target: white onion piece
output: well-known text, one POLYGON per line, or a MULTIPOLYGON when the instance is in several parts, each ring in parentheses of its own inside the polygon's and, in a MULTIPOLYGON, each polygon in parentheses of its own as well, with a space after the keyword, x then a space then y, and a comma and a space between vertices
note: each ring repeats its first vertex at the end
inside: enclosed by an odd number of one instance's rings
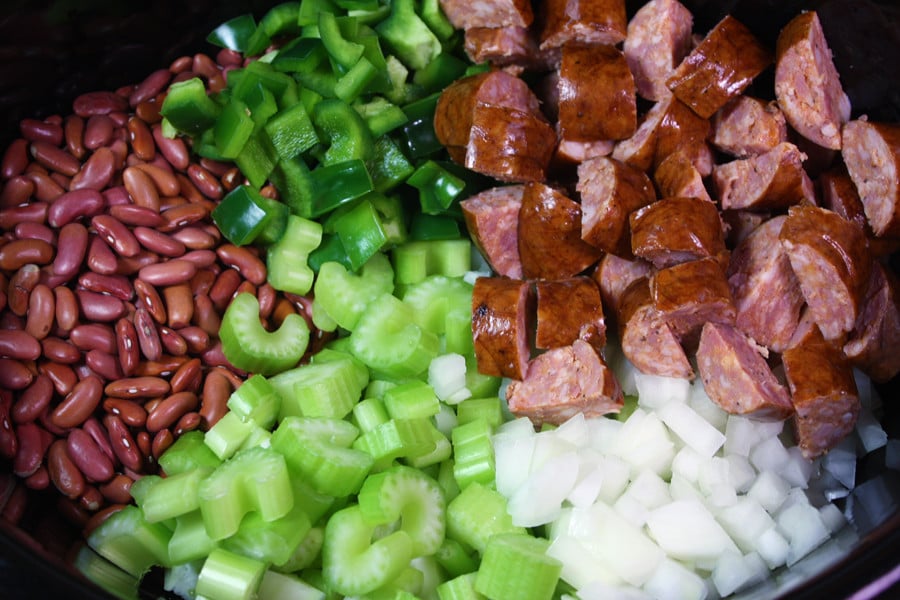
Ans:
POLYGON ((429 365, 427 378, 430 386, 434 389, 435 393, 440 400, 448 404, 457 404, 473 395, 466 387, 466 365, 464 356, 454 353, 450 353, 434 358, 429 365))
POLYGON ((732 551, 726 551, 719 558, 712 574, 712 580, 720 596, 726 596, 763 580, 768 574, 768 568, 764 561, 755 551, 745 555, 732 551))
POLYGON ((634 376, 638 397, 639 406, 644 408, 657 409, 671 402, 684 403, 688 400, 691 390, 690 381, 684 379, 645 374, 637 371, 634 376))
POLYGON ((873 414, 871 409, 864 406, 860 410, 856 426, 856 432, 865 451, 870 452, 886 445, 888 439, 887 434, 873 414))
POLYGON ((738 550, 735 544, 709 510, 700 502, 689 500, 679 500, 655 509, 648 514, 646 523, 649 533, 669 556, 676 559, 689 561, 714 560, 726 550, 738 550))
POLYGON ((789 542, 789 549, 786 559, 786 565, 791 566, 828 539, 829 531, 822 519, 817 509, 810 504, 798 501, 779 511, 776 520, 779 530, 789 542))
POLYGON ((644 591, 648 592, 652 597, 658 600, 703 600, 708 596, 708 591, 703 579, 680 563, 669 558, 664 558, 651 577, 643 586, 644 591))
POLYGON ((725 435, 711 424, 699 414, 686 404, 674 402, 668 402, 658 409, 658 413, 663 422, 686 444, 702 455, 709 457, 714 455, 723 445, 725 441, 725 435))
POLYGON ((554 456, 546 461, 537 469, 532 471, 526 480, 509 498, 507 509, 515 526, 533 527, 551 522, 560 515, 563 502, 575 484, 578 473, 578 458, 574 451, 554 456))

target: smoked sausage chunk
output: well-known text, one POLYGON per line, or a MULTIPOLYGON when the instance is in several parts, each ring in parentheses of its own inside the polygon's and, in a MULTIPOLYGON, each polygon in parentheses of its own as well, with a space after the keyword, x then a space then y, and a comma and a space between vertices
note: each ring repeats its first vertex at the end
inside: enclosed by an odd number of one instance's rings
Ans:
POLYGON ((878 262, 874 262, 862 308, 848 340, 842 349, 849 360, 877 382, 887 382, 900 373, 900 286, 895 275, 878 262))
POLYGON ((603 253, 599 249, 582 240, 582 211, 580 205, 558 190, 541 183, 528 183, 525 187, 518 225, 518 245, 524 278, 532 279, 562 279, 577 275, 595 263, 603 253))
POLYGON ((575 190, 580 194, 582 215, 580 237, 592 246, 610 253, 628 256, 631 252, 630 233, 628 218, 632 212, 655 201, 656 197, 652 184, 644 172, 620 161, 606 157, 598 157, 583 161, 577 168, 578 179, 575 190))
POLYGON ((670 93, 666 85, 666 80, 692 48, 692 34, 693 18, 689 10, 677 0, 651 0, 638 9, 628 24, 623 49, 627 61, 634 75, 637 94, 648 100, 659 101, 670 93))
POLYGON ((559 51, 540 51, 533 29, 519 26, 509 26, 507 27, 474 27, 464 30, 464 48, 467 55, 474 63, 478 64, 487 62, 496 67, 505 68, 513 67, 520 70, 539 71, 555 69, 559 62, 559 51))
POLYGON ((742 93, 757 75, 773 62, 771 53, 740 21, 729 15, 719 22, 679 65, 667 81, 667 85, 676 97, 689 106, 701 117, 708 118, 730 101, 742 93))
POLYGON ((440 0, 440 5, 445 15, 456 29, 468 29, 474 27, 506 27, 510 26, 527 27, 533 23, 534 16, 530 0, 440 0))
POLYGON ((472 312, 472 328, 474 347, 479 372, 488 375, 518 379, 523 378, 530 358, 530 336, 534 326, 530 317, 533 305, 530 286, 527 282, 501 277, 479 277, 473 287, 472 312))
POLYGON ((841 131, 843 124, 849 120, 851 109, 850 100, 843 90, 818 16, 815 11, 806 11, 793 18, 780 32, 776 45, 775 89, 776 99, 791 126, 802 136, 820 146, 837 150, 841 148, 841 131))
POLYGON ((538 23, 542 24, 540 31, 540 43, 542 49, 561 47, 570 42, 616 45, 625 39, 627 28, 625 0, 547 0, 541 3, 541 11, 538 23))
POLYGON ((737 209, 766 210, 781 209, 805 201, 815 203, 815 194, 814 185, 805 171, 802 164, 806 157, 796 146, 788 142, 783 142, 766 153, 748 158, 735 160, 716 166, 713 172, 713 187, 723 209, 737 209))
POLYGON ((696 355, 698 372, 709 397, 724 410, 732 414, 747 415, 764 420, 782 420, 793 414, 793 407, 787 390, 777 380, 764 356, 765 349, 759 347, 737 328, 725 324, 709 322, 703 326, 696 355))
POLYGON ((592 272, 591 276, 599 287, 605 312, 614 320, 620 309, 620 305, 624 294, 628 287, 635 281, 642 278, 649 277, 651 265, 642 259, 627 259, 611 253, 606 253, 592 272))
POLYGON ((742 95, 729 102, 713 116, 710 140, 713 146, 719 150, 734 157, 744 158, 765 153, 788 139, 786 119, 776 102, 768 102, 746 95, 742 95))
POLYGON ((523 381, 512 381, 507 388, 506 397, 510 411, 517 416, 526 416, 538 427, 545 423, 560 424, 579 413, 587 417, 595 417, 618 412, 624 404, 622 390, 612 371, 601 357, 588 342, 578 339, 570 345, 552 349, 536 357, 529 363, 527 374, 523 381))
POLYGON ((660 163, 653 175, 653 181, 660 197, 693 197, 708 201, 712 201, 705 186, 701 174, 685 153, 678 151, 671 154, 660 163))
POLYGON ((577 339, 586 340, 600 353, 606 342, 606 327, 600 290, 594 280, 586 276, 580 276, 561 280, 535 282, 537 320, 535 338, 535 347, 542 350, 570 345, 577 339))
POLYGON ((713 203, 696 197, 665 198, 632 212, 629 218, 633 254, 650 262, 659 270, 676 264, 708 257, 716 258, 724 267, 728 263, 728 252, 725 246, 723 229, 717 206, 713 203))
POLYGON ((842 156, 861 198, 866 216, 873 231, 876 236, 900 236, 900 124, 871 122, 862 119, 849 122, 844 128, 842 156))
POLYGON ((860 227, 826 209, 807 205, 791 207, 779 235, 812 316, 826 340, 838 339, 852 329, 858 315, 870 274, 872 262, 864 233, 860 227))
POLYGON ((782 361, 795 412, 793 423, 798 447, 806 458, 813 459, 824 454, 853 430, 859 415, 860 401, 852 369, 840 348, 826 341, 817 327, 813 327, 809 333, 796 345, 786 350, 782 355, 782 361))
POLYGON ((524 193, 524 185, 512 185, 490 188, 460 202, 465 222, 475 244, 496 273, 515 279, 522 279, 522 270, 518 247, 518 219, 524 193))

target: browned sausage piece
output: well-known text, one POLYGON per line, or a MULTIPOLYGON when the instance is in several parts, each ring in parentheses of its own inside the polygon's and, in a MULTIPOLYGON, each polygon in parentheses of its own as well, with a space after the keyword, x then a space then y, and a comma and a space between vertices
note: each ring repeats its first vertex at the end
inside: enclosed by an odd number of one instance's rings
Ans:
POLYGON ((722 220, 726 227, 726 242, 730 247, 734 247, 746 238, 757 227, 770 218, 771 215, 765 212, 759 212, 747 210, 723 210, 721 213, 722 220))
POLYGON ((876 236, 900 236, 900 125, 854 120, 844 126, 842 156, 861 198, 867 218, 873 231, 876 236))
POLYGON ((511 412, 516 415, 529 417, 537 427, 545 423, 561 424, 579 412, 588 417, 595 417, 618 412, 624 404, 621 388, 612 371, 589 343, 577 339, 572 345, 552 349, 534 358, 529 364, 525 380, 510 382, 506 392, 507 401, 511 412))
POLYGON ((696 355, 698 372, 709 397, 724 410, 732 414, 748 415, 761 420, 783 420, 794 412, 787 389, 779 383, 764 357, 765 350, 757 345, 737 328, 723 324, 710 322, 703 326, 696 355))
POLYGON ((701 117, 709 118, 729 101, 742 93, 752 81, 758 75, 772 62, 772 54, 740 21, 729 15, 719 22, 679 65, 667 81, 667 86, 680 100, 689 106, 701 117))
POLYGON ((636 368, 643 373, 671 377, 692 379, 694 375, 691 365, 679 340, 654 304, 650 291, 649 278, 639 278, 632 282, 621 296, 616 320, 623 353, 636 368))
POLYGON ((689 350, 695 347, 702 326, 706 321, 734 325, 736 310, 724 271, 717 260, 710 257, 679 264, 655 271, 650 278, 650 287, 655 307, 670 326, 673 332, 689 350))
POLYGON ((814 328, 798 345, 786 350, 782 355, 782 362, 795 411, 794 426, 798 447, 806 458, 813 459, 823 454, 838 443, 853 430, 859 414, 860 402, 856 385, 851 367, 839 348, 826 341, 818 329, 814 328))
POLYGON ((474 27, 528 27, 533 21, 533 13, 530 0, 440 0, 440 6, 450 22, 458 29, 466 29, 474 27))
POLYGON ((539 281, 535 283, 537 315, 535 338, 535 347, 539 349, 547 349, 570 345, 577 339, 586 340, 600 353, 606 342, 606 327, 600 291, 595 281, 589 277, 581 276, 566 279, 549 281, 539 281))
POLYGON ((665 82, 692 48, 692 34, 693 18, 689 10, 677 0, 651 0, 638 9, 628 24, 623 49, 630 68, 634 74, 637 92, 641 97, 653 101, 659 100, 670 94, 665 82))
POLYGON ((841 127, 849 120, 851 109, 849 98, 843 90, 816 11, 807 11, 793 18, 780 32, 776 45, 775 92, 777 101, 789 123, 799 134, 822 147, 834 149, 841 149, 841 127))
POLYGON ((502 181, 515 182, 543 181, 556 145, 556 132, 540 113, 528 113, 506 107, 482 105, 476 108, 465 157, 464 167, 502 181))
POLYGON ((628 216, 634 211, 656 200, 655 192, 649 179, 643 171, 617 160, 606 157, 597 157, 585 161, 578 165, 576 191, 580 194, 582 215, 581 222, 581 238, 593 246, 610 253, 628 256, 631 248, 628 216))
POLYGON ((527 282, 500 277, 479 277, 475 282, 473 289, 472 312, 472 328, 475 353, 479 372, 489 375, 522 379, 526 371, 530 353, 529 338, 533 328, 531 287, 527 282))
POLYGON ((787 141, 787 124, 784 116, 775 102, 766 102, 760 99, 745 95, 741 95, 728 103, 713 116, 710 142, 719 150, 734 157, 743 158, 764 153, 772 149, 780 143, 787 141))
POLYGON ((874 262, 862 307, 855 325, 843 350, 848 359, 877 382, 887 382, 896 376, 900 370, 900 283, 892 272, 884 268, 880 262, 874 262))
POLYGON ((541 3, 541 16, 537 21, 541 26, 539 37, 542 49, 558 48, 570 42, 580 42, 588 44, 604 44, 615 45, 625 40, 627 28, 625 0, 547 0, 541 3))
POLYGON ((558 51, 540 51, 533 29, 519 26, 509 26, 507 27, 475 27, 466 29, 464 33, 464 48, 467 55, 474 63, 489 63, 496 67, 513 67, 530 71, 545 71, 557 68, 560 58, 558 51))
POLYGON ((714 195, 718 198, 723 209, 740 209, 763 210, 781 209, 805 201, 815 204, 815 195, 814 186, 802 166, 805 157, 794 144, 783 142, 764 154, 744 159, 740 159, 717 165, 713 172, 714 195))
POLYGON ((615 320, 615 316, 619 313, 622 298, 627 288, 635 281, 642 278, 649 277, 651 267, 649 263, 641 259, 627 259, 607 252, 590 275, 599 287, 605 313, 615 320))
POLYGON ((611 154, 615 145, 614 141, 610 140, 590 141, 588 142, 559 139, 554 156, 553 160, 557 163, 573 165, 577 165, 592 158, 607 156, 611 154))
POLYGON ((870 274, 872 262, 864 233, 861 228, 827 209, 806 205, 791 207, 779 235, 810 311, 823 336, 829 341, 839 338, 852 329, 858 315, 870 274))
POLYGON ((522 279, 522 270, 518 247, 518 219, 524 193, 524 184, 490 188, 460 202, 465 222, 475 244, 496 273, 511 278, 522 279))
POLYGON ((697 198, 685 197, 663 198, 631 213, 629 219, 633 254, 650 262, 659 270, 681 263, 707 257, 716 258, 724 267, 728 261, 728 252, 725 246, 723 228, 717 207, 714 203, 697 198))
POLYGON ((700 173, 685 152, 677 151, 670 154, 660 163, 654 172, 653 179, 660 197, 693 197, 707 201, 711 200, 700 173))
POLYGON ((611 45, 589 45, 570 43, 563 46, 560 66, 558 119, 560 136, 566 140, 584 141, 625 139, 634 134, 637 124, 636 96, 634 79, 622 52, 611 45))
POLYGON ((782 215, 765 221, 755 229, 735 247, 727 270, 728 282, 736 307, 736 327, 760 344, 776 352, 782 352, 789 344, 798 324, 805 301, 787 255, 779 241, 779 234, 787 217, 782 215))
POLYGON ((856 187, 843 163, 840 163, 818 175, 816 182, 820 202, 820 206, 836 213, 845 219, 853 222, 869 233, 871 230, 865 215, 863 204, 856 187))
POLYGON ((522 264, 523 276, 530 279, 562 279, 578 275, 598 260, 603 252, 581 239, 582 221, 582 210, 580 205, 559 191, 541 183, 528 183, 526 187, 519 216, 518 231, 519 256, 522 264))

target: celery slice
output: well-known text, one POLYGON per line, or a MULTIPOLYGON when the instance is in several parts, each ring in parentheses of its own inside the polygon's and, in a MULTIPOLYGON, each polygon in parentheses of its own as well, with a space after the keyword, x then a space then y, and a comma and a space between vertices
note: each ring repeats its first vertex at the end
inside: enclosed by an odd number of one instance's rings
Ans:
POLYGON ((449 277, 460 277, 466 274, 469 270, 471 262, 471 242, 466 239, 454 239, 452 240, 426 240, 411 241, 393 249, 392 254, 394 259, 395 279, 398 284, 414 284, 422 281, 431 275, 443 275, 449 277))
MULTIPOLYGON (((472 554, 471 549, 467 549, 457 540, 447 537, 443 541, 435 553, 435 558, 440 566, 448 573, 454 577, 469 573, 473 574, 477 570, 478 564, 476 559, 472 554)), ((474 585, 474 579, 471 584, 474 585)))
POLYGON ((284 563, 274 568, 280 572, 289 573, 295 573, 312 565, 319 556, 322 548, 324 537, 324 529, 321 527, 313 527, 307 533, 299 545, 295 549, 291 557, 284 563))
POLYGON ((216 542, 211 539, 206 531, 202 516, 199 509, 176 517, 174 529, 168 545, 169 556, 173 564, 180 564, 204 558, 216 547, 216 542))
POLYGON ((198 467, 198 468, 162 478, 149 489, 140 503, 145 518, 150 524, 173 518, 193 511, 199 508, 198 484, 214 470, 208 467, 198 467))
POLYGON ((485 549, 475 582, 475 590, 490 598, 514 598, 524 600, 548 600, 552 598, 562 570, 562 563, 546 554, 550 541, 525 534, 499 534, 489 540, 485 549))
POLYGON ((339 262, 325 262, 321 266, 314 286, 315 304, 342 328, 352 331, 369 302, 383 294, 393 292, 393 269, 386 255, 377 253, 362 266, 358 275, 350 272, 339 262))
POLYGON ((486 597, 475 590, 475 580, 478 573, 472 572, 462 574, 437 586, 436 590, 439 600, 486 600, 486 597))
POLYGON ((359 402, 353 409, 353 421, 359 427, 360 431, 364 434, 387 422, 389 418, 384 405, 380 399, 376 398, 368 398, 359 402))
POLYGON ((396 466, 386 471, 371 475, 367 478, 358 495, 359 507, 363 517, 367 522, 374 525, 389 524, 400 519, 400 530, 405 531, 412 541, 412 551, 413 557, 430 555, 436 552, 444 538, 445 530, 445 513, 446 503, 442 492, 437 482, 418 469, 404 466, 396 466))
POLYGON ((383 398, 384 406, 391 418, 426 418, 436 415, 440 410, 440 403, 434 389, 425 382, 414 380, 394 387, 386 391, 383 398))
POLYGON ((88 546, 81 546, 74 558, 73 566, 88 579, 110 594, 122 600, 137 600, 139 579, 131 574, 127 573, 98 554, 88 546))
POLYGON ((251 433, 253 428, 253 423, 242 421, 238 414, 234 412, 228 412, 219 419, 214 426, 207 431, 204 438, 204 443, 218 459, 224 460, 230 457, 240 449, 251 433))
POLYGON ((460 278, 441 275, 431 275, 420 281, 405 287, 402 297, 403 301, 413 306, 416 323, 428 330, 439 335, 447 332, 447 321, 450 314, 459 312, 464 314, 467 322, 471 321, 471 307, 473 286, 460 278))
POLYGON ((255 597, 266 568, 265 563, 217 548, 210 553, 201 570, 195 591, 196 597, 214 598, 218 600, 248 600, 255 597))
POLYGON ((284 516, 271 521, 264 521, 259 512, 251 512, 244 517, 236 533, 221 542, 223 548, 237 554, 258 560, 265 563, 278 566, 287 562, 301 543, 311 527, 310 519, 299 504, 295 503, 294 507, 284 516))
POLYGON ((149 523, 145 520, 142 512, 137 506, 129 505, 109 517, 94 530, 87 539, 88 545, 100 555, 130 575, 139 579, 152 567, 156 565, 169 566, 171 561, 168 556, 168 543, 171 533, 162 523, 149 523))
POLYGON ((428 421, 428 429, 433 445, 433 449, 421 454, 415 454, 405 457, 405 462, 411 466, 420 469, 442 463, 452 456, 453 449, 450 441, 438 428, 428 421))
POLYGON ((323 600, 327 597, 325 593, 299 578, 291 575, 279 573, 272 570, 267 570, 263 577, 259 587, 258 597, 267 600, 323 600))
POLYGON ((513 524, 512 518, 507 511, 507 499, 495 490, 476 482, 463 489, 447 506, 447 535, 452 538, 477 550, 479 553, 483 553, 490 538, 495 535, 503 533, 526 533, 524 528, 513 524))
POLYGON ((495 465, 493 447, 491 440, 492 429, 485 419, 479 419, 468 423, 456 426, 451 433, 455 461, 454 470, 454 475, 461 489, 465 489, 471 482, 477 482, 487 485, 494 481, 495 473, 495 465))
POLYGON ((205 433, 197 430, 182 433, 175 442, 159 457, 158 461, 164 472, 169 476, 192 470, 199 467, 208 467, 213 469, 220 465, 221 461, 204 442, 205 433))
POLYGON ((389 419, 388 421, 365 433, 354 443, 354 447, 371 455, 378 464, 385 464, 397 458, 421 455, 434 450, 434 439, 430 432, 431 422, 427 419, 389 419))
POLYGON ((292 378, 292 393, 284 395, 279 418, 283 419, 290 416, 323 417, 340 419, 349 414, 360 398, 366 382, 360 383, 359 370, 350 356, 345 359, 317 362, 297 367, 292 378))

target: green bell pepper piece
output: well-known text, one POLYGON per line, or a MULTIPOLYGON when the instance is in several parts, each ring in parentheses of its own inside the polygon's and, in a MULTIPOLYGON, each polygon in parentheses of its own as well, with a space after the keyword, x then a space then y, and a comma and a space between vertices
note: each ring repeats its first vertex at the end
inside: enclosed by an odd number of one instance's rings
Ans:
POLYGON ((416 12, 414 0, 393 0, 391 4, 391 12, 389 16, 375 27, 386 43, 406 65, 415 70, 423 69, 442 52, 442 46, 440 41, 416 12))
POLYGON ((171 85, 159 112, 178 131, 192 135, 196 135, 213 126, 220 113, 221 109, 207 94, 205 86, 199 76, 171 85))
POLYGON ((207 36, 206 41, 214 45, 243 53, 247 50, 247 45, 257 28, 256 21, 251 14, 245 14, 240 16, 233 18, 223 23, 216 28, 207 36))

